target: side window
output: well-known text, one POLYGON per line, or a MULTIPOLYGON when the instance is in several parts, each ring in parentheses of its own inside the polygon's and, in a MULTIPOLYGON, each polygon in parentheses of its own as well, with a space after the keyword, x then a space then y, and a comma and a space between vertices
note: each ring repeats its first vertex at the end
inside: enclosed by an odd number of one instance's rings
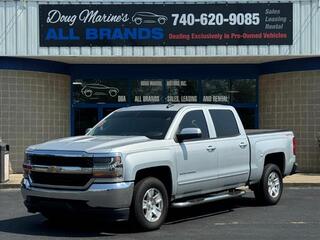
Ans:
POLYGON ((178 131, 179 132, 184 128, 197 128, 201 129, 202 135, 201 139, 207 139, 209 138, 209 134, 207 125, 204 114, 202 110, 193 110, 195 111, 191 111, 186 114, 181 121, 179 126, 178 131))
POLYGON ((239 135, 239 131, 238 126, 236 120, 232 111, 228 110, 209 110, 216 131, 217 137, 221 138, 224 137, 230 137, 239 135))

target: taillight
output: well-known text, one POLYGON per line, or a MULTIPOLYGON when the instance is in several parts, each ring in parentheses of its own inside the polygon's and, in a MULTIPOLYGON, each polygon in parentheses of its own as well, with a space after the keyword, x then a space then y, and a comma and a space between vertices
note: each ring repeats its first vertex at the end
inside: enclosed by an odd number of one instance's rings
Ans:
POLYGON ((296 155, 297 143, 297 141, 295 137, 294 136, 292 141, 293 149, 293 154, 296 155))

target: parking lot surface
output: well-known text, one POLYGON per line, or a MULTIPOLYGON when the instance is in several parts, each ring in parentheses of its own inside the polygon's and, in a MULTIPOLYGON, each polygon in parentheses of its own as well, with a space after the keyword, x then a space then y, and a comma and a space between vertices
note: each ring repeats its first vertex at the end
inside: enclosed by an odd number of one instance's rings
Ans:
POLYGON ((65 222, 62 218, 60 223, 51 223, 39 214, 28 214, 23 205, 19 190, 0 190, 0 240, 29 239, 99 239, 172 239, 179 240, 194 239, 225 239, 272 239, 291 240, 295 239, 320 240, 320 188, 286 188, 279 204, 275 206, 257 206, 251 191, 243 198, 217 202, 185 209, 172 209, 164 226, 159 230, 151 232, 134 232, 127 223, 116 223, 98 222, 91 218, 74 222, 65 222))

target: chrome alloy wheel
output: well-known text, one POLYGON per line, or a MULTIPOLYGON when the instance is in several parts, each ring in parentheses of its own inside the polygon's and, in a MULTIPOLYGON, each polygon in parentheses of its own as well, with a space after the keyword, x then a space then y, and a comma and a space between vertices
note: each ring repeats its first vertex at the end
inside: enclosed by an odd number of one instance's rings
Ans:
POLYGON ((144 216, 149 222, 155 222, 159 220, 162 214, 163 208, 163 198, 161 193, 158 189, 154 188, 149 188, 144 195, 143 199, 142 208, 144 216))
POLYGON ((280 189, 281 185, 280 184, 280 180, 279 175, 275 172, 271 172, 268 177, 268 191, 269 195, 273 198, 277 198, 278 197, 280 193, 280 189))

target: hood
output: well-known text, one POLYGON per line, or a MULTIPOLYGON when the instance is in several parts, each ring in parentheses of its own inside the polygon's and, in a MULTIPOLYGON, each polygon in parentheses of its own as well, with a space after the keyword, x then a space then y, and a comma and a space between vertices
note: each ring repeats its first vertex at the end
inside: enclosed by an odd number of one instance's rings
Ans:
POLYGON ((70 151, 82 151, 90 153, 96 153, 109 151, 114 148, 128 145, 138 143, 146 142, 152 140, 148 138, 143 136, 79 136, 77 137, 71 137, 54 140, 50 141, 40 144, 29 147, 28 150, 32 151, 35 150, 70 151))

